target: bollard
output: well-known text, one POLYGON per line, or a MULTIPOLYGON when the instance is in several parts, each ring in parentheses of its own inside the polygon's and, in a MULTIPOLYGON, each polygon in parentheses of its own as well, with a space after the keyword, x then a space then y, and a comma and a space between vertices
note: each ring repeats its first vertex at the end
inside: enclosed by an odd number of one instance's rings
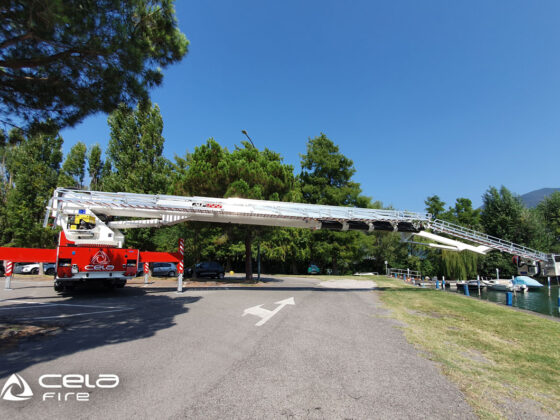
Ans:
POLYGON ((464 292, 466 296, 470 296, 468 285, 468 280, 464 285, 464 292))
POLYGON ((507 292, 506 295, 506 305, 508 306, 512 306, 513 299, 513 295, 512 292, 507 292))
POLYGON ((445 278, 446 277, 442 276, 442 289, 445 290, 445 278))
POLYGON ((180 237, 178 246, 179 250, 180 258, 181 258, 178 264, 178 274, 177 293, 182 293, 183 289, 183 283, 184 261, 184 239, 180 237))
POLYGON ((150 263, 146 262, 143 264, 144 278, 144 282, 145 288, 148 284, 149 274, 149 264, 150 263))
POLYGON ((13 270, 13 265, 12 261, 5 261, 5 290, 12 290, 11 287, 11 282, 13 270))
POLYGON ((480 277, 481 276, 477 275, 477 280, 478 294, 479 298, 481 295, 481 288, 480 277))
POLYGON ((439 286, 439 280, 436 279, 436 289, 437 291, 440 287, 439 286))
POLYGON ((549 290, 551 288, 551 284, 550 277, 547 277, 548 285, 549 290))

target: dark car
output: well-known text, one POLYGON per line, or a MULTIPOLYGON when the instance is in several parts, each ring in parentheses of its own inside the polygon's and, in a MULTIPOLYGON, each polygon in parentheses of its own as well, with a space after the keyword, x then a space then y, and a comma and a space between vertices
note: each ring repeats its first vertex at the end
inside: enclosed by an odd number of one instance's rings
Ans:
MULTIPOLYGON (((203 277, 218 278, 223 279, 225 275, 225 270, 221 264, 217 262, 199 262, 195 267, 196 277, 203 277)), ((193 271, 190 267, 187 271, 187 276, 192 277, 193 271)))

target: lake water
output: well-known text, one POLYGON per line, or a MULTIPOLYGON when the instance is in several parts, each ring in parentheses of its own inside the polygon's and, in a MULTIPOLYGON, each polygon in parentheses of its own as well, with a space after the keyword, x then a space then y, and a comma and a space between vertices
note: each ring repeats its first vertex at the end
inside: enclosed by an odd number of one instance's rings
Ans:
MULTIPOLYGON (((513 306, 529 310, 556 317, 560 317, 558 305, 559 289, 558 285, 554 283, 549 290, 547 284, 543 287, 535 289, 530 289, 530 291, 525 293, 516 293, 513 297, 513 306)), ((481 288, 481 299, 506 305, 506 293, 498 291, 488 290, 481 288)), ((478 291, 475 289, 469 289, 470 297, 478 297, 478 291)), ((458 293, 464 293, 463 287, 460 286, 457 290, 458 293)))

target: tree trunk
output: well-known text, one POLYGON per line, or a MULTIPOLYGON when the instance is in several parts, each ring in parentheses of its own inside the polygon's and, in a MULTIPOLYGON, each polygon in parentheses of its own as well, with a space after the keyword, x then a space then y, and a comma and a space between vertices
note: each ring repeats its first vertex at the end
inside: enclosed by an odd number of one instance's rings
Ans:
POLYGON ((246 279, 248 281, 252 281, 253 278, 252 273, 252 251, 251 247, 252 241, 252 231, 248 228, 245 238, 245 243, 246 259, 245 263, 246 279))
POLYGON ((296 260, 294 259, 292 259, 291 264, 291 268, 292 274, 297 275, 298 273, 296 260))

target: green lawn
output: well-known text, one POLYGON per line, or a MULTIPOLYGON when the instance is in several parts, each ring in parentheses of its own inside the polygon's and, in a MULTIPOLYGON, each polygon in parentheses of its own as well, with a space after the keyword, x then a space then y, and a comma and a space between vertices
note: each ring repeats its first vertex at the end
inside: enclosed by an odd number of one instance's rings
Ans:
POLYGON ((458 385, 477 414, 483 418, 521 417, 530 418, 538 414, 550 417, 560 417, 560 322, 513 310, 509 308, 452 293, 409 286, 401 281, 380 276, 368 277, 378 283, 381 300, 391 311, 391 315, 404 323, 403 330, 408 341, 441 366, 442 372, 458 385))

